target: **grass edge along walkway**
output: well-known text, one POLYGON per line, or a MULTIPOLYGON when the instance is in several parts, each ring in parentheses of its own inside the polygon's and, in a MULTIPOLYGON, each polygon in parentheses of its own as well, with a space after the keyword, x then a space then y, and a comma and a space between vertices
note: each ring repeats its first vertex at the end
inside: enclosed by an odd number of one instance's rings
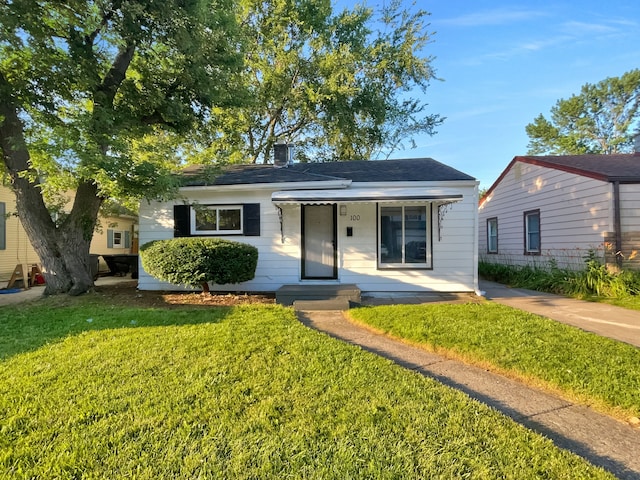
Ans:
POLYGON ((640 414, 640 349, 633 346, 578 329, 538 315, 490 302, 454 305, 448 304, 401 305, 365 307, 350 310, 347 314, 348 320, 377 332, 447 358, 461 361, 511 378, 629 423, 635 423, 640 414))
POLYGON ((467 396, 374 355, 302 326, 291 309, 258 307, 189 310, 164 310, 88 307, 81 308, 25 309, 5 333, 21 334, 25 327, 33 338, 41 328, 49 336, 54 324, 59 335, 38 345, 36 337, 0 362, 0 473, 11 478, 114 478, 129 476, 140 479, 163 478, 430 478, 613 478, 607 473, 467 396))

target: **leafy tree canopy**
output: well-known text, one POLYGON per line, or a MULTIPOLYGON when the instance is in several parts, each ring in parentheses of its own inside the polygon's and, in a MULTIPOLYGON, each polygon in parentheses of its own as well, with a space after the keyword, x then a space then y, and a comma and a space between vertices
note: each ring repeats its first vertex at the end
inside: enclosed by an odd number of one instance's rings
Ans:
POLYGON ((633 140, 640 116, 640 69, 636 69, 617 77, 608 78, 596 84, 584 84, 579 95, 574 95, 567 99, 560 99, 551 110, 551 116, 549 120, 541 114, 530 124, 525 127, 530 140, 528 154, 546 154, 558 155, 569 154, 605 154, 626 153, 632 150, 633 140))
POLYGON ((251 102, 241 108, 219 108, 202 143, 208 147, 208 157, 228 159, 232 162, 271 162, 273 144, 279 141, 296 144, 296 159, 303 161, 369 159, 384 155, 411 143, 414 135, 420 133, 432 134, 443 119, 427 112, 427 104, 414 95, 424 93, 435 74, 431 66, 432 58, 423 54, 430 38, 425 11, 410 12, 401 8, 400 2, 395 1, 378 11, 358 5, 335 13, 329 0, 240 0, 239 23, 242 27, 247 46, 243 82, 250 94, 251 102))
POLYGON ((0 6, 0 142, 4 167, 16 195, 18 214, 44 266, 48 293, 66 292, 81 293, 93 284, 88 275, 88 249, 100 205, 109 197, 162 197, 172 188, 170 172, 176 165, 176 135, 184 135, 211 119, 213 109, 239 103, 244 98, 241 90, 234 88, 243 63, 234 5, 228 0, 72 0, 63 2, 50 0, 2 0, 0 6), (42 197, 51 190, 65 190, 71 188, 77 192, 72 208, 62 223, 54 224, 42 197), (173 141, 158 141, 165 136, 173 141))
POLYGON ((150 196, 163 193, 166 186, 158 173, 166 171, 175 158, 170 144, 145 139, 144 134, 161 135, 166 128, 172 133, 186 133, 210 116, 210 107, 235 104, 232 76, 241 66, 241 56, 234 41, 238 38, 232 6, 227 0, 207 0, 184 2, 178 0, 129 2, 120 0, 74 0, 65 2, 22 0, 0 4, 0 15, 3 19, 0 31, 0 100, 14 103, 24 125, 24 135, 33 173, 50 184, 60 183, 72 186, 85 179, 98 182, 101 195, 120 196, 150 196))

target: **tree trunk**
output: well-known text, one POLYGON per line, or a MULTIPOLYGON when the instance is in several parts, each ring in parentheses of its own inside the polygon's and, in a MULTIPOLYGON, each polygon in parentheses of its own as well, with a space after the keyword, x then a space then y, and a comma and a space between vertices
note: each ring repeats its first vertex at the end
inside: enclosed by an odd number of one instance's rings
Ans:
MULTIPOLYGON (((102 200, 98 195, 97 187, 94 183, 82 182, 77 189, 73 207, 70 214, 56 230, 55 242, 62 261, 62 270, 66 273, 64 281, 59 285, 55 275, 48 275, 52 278, 51 283, 45 272, 49 270, 48 263, 57 264, 59 259, 45 258, 41 255, 47 287, 45 289, 45 294, 69 293, 71 295, 78 295, 89 291, 94 285, 90 259, 90 246, 102 200)), ((61 270, 52 270, 53 273, 61 270)))
POLYGON ((16 196, 16 208, 21 222, 34 249, 40 258, 46 283, 45 294, 67 293, 77 295, 86 292, 94 286, 89 261, 89 248, 102 200, 98 195, 97 185, 85 181, 79 184, 72 211, 58 228, 54 222, 44 202, 36 173, 31 167, 30 157, 24 138, 24 126, 18 115, 18 110, 12 98, 6 94, 7 88, 6 80, 0 73, 0 115, 0 145, 4 163, 11 179, 12 187, 16 196))

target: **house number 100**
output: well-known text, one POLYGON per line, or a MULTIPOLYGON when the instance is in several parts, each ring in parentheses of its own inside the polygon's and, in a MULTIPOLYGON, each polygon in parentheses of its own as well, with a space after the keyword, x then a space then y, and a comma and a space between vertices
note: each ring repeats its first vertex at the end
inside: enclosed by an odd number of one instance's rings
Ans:
POLYGON ((350 218, 351 221, 359 221, 360 219, 360 215, 351 215, 350 218))

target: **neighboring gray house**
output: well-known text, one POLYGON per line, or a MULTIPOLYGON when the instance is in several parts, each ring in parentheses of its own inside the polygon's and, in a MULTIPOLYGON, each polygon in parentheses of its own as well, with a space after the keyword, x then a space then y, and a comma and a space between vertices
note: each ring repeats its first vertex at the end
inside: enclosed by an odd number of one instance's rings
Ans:
MULTIPOLYGON (((401 292, 406 291, 477 292, 477 181, 472 177, 429 158, 420 159, 292 164, 231 166, 211 182, 198 181, 196 177, 181 189, 182 199, 165 202, 143 202, 140 207, 140 243, 180 236, 207 236, 228 238, 257 246, 259 255, 255 279, 238 285, 211 285, 212 291, 274 292, 284 285, 356 285, 362 292, 401 292)), ((177 286, 160 282, 140 269, 139 288, 143 290, 177 289, 177 286)))
POLYGON ((479 202, 479 252, 481 260, 486 262, 517 265, 532 264, 544 267, 553 259, 559 266, 578 269, 585 265, 585 258, 592 250, 602 262, 629 268, 640 268, 640 151, 632 154, 560 156, 516 156, 479 202))

